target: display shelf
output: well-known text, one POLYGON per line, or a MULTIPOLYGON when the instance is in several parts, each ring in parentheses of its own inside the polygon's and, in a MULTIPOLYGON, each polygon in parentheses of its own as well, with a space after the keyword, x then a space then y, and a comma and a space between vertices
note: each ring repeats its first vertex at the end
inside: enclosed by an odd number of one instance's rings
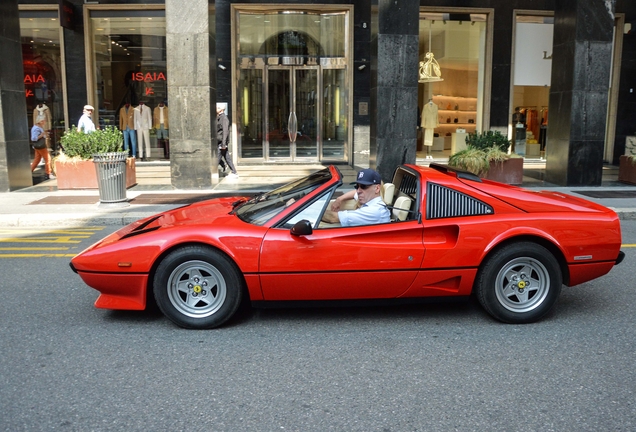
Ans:
POLYGON ((468 132, 474 132, 476 129, 476 125, 477 109, 476 111, 477 98, 473 97, 438 95, 432 95, 432 101, 438 106, 439 126, 435 129, 440 135, 452 132, 457 128, 464 128, 468 132))

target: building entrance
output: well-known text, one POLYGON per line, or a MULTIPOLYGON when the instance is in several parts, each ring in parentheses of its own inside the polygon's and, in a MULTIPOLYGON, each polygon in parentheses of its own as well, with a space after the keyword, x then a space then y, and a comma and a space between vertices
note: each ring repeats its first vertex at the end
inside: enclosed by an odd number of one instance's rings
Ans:
POLYGON ((237 10, 235 16, 236 24, 237 56, 235 66, 237 87, 234 93, 233 108, 233 122, 236 127, 236 143, 239 160, 243 162, 346 162, 349 157, 351 110, 349 104, 350 78, 348 40, 348 10, 326 11, 237 10))
POLYGON ((267 81, 266 122, 266 159, 273 161, 288 161, 292 162, 303 159, 317 160, 319 136, 317 127, 319 122, 317 98, 318 94, 318 67, 282 66, 268 67, 266 77, 267 81))

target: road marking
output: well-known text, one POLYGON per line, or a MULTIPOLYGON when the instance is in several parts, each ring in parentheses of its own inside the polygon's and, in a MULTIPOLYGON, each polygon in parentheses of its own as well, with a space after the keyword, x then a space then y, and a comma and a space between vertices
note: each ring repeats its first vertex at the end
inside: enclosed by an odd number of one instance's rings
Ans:
POLYGON ((79 249, 76 245, 90 238, 106 227, 103 226, 96 226, 92 227, 48 229, 0 228, 0 244, 13 244, 16 246, 0 246, 0 258, 63 258, 74 257, 79 253, 79 249), (51 244, 51 246, 45 246, 45 244, 51 244), (75 249, 76 253, 71 253, 75 249))
POLYGON ((0 247, 0 251, 17 251, 36 250, 40 251, 45 250, 49 251, 58 250, 69 250, 69 248, 67 247, 0 247))
POLYGON ((44 257, 51 258, 75 257, 78 254, 0 254, 0 259, 3 258, 40 258, 44 257))
POLYGON ((621 246, 621 247, 626 248, 632 248, 636 247, 636 244, 624 244, 622 245, 621 246))

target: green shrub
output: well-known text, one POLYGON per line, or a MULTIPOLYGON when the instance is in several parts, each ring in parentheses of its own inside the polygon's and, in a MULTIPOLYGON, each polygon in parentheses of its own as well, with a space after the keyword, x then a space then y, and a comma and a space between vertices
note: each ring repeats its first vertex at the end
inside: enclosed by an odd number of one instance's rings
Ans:
POLYGON ((457 168, 470 172, 479 176, 485 175, 489 171, 490 163, 486 151, 470 146, 465 149, 459 151, 449 157, 448 165, 457 168))
POLYGON ((61 143, 64 155, 70 158, 92 159, 94 154, 101 153, 119 152, 123 150, 123 136, 122 132, 112 126, 108 126, 103 129, 86 134, 82 132, 78 132, 76 127, 74 126, 65 132, 61 139, 61 143))
POLYGON ((507 152, 511 142, 503 135, 498 131, 487 131, 480 133, 470 133, 466 138, 467 148, 460 151, 450 156, 448 164, 449 166, 461 169, 475 174, 479 176, 484 176, 488 173, 491 161, 499 163, 517 155, 509 155, 507 152))
POLYGON ((465 141, 467 146, 482 150, 486 150, 490 148, 496 148, 502 152, 506 153, 511 144, 510 140, 498 131, 490 131, 482 132, 469 133, 465 141))

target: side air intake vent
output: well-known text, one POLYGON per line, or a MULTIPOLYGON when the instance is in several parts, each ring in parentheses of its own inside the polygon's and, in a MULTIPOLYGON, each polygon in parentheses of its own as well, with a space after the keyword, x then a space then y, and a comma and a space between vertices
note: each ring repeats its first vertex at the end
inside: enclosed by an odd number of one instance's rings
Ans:
POLYGON ((474 198, 446 187, 431 183, 428 183, 427 190, 427 202, 426 219, 432 219, 484 215, 493 214, 494 211, 492 207, 474 198))

